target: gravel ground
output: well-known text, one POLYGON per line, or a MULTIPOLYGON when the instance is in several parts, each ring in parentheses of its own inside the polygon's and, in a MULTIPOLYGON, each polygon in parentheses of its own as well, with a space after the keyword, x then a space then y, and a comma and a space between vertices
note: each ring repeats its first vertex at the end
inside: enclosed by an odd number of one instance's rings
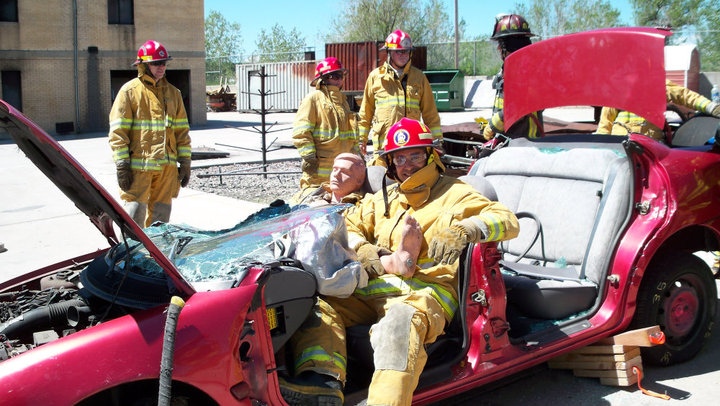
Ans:
POLYGON ((249 164, 235 164, 205 168, 193 169, 189 188, 219 195, 257 203, 269 203, 277 199, 289 200, 299 189, 300 169, 300 160, 287 160, 270 163, 267 168, 268 175, 263 176, 262 165, 257 163, 249 164), (197 175, 218 174, 219 173, 243 173, 247 175, 231 175, 203 177, 197 175))

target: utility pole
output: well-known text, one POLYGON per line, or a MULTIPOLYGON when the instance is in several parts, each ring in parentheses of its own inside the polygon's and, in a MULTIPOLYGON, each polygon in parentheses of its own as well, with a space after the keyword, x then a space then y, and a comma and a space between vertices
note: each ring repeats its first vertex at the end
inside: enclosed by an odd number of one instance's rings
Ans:
POLYGON ((455 3, 455 47, 454 52, 455 50, 455 69, 459 69, 459 40, 458 17, 458 0, 455 0, 454 5, 455 3))

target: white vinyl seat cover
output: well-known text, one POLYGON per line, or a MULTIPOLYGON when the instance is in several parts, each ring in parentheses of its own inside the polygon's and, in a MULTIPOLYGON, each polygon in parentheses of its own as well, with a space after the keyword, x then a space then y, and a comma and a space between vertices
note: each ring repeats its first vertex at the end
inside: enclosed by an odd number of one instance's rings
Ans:
POLYGON ((525 139, 517 139, 507 146, 482 159, 473 166, 467 177, 481 177, 492 185, 497 195, 497 200, 519 215, 520 233, 518 237, 502 244, 504 276, 509 302, 531 317, 547 319, 559 319, 589 309, 597 298, 598 290, 614 249, 614 243, 629 213, 632 181, 629 161, 620 144, 611 144, 606 148, 594 144, 590 147, 567 143, 534 143, 525 139), (542 232, 538 233, 536 219, 540 221, 542 232))

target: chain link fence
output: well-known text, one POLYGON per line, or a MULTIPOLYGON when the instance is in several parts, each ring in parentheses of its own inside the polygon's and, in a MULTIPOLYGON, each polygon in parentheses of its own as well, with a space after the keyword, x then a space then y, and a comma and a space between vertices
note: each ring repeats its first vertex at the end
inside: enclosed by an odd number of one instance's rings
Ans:
MULTIPOLYGON (((496 47, 496 43, 489 40, 483 40, 479 41, 467 41, 459 42, 458 47, 458 68, 467 76, 488 76, 496 74, 499 70, 502 62, 499 52, 496 47)), ((455 69, 455 42, 437 42, 425 44, 427 48, 427 70, 440 70, 455 69)))

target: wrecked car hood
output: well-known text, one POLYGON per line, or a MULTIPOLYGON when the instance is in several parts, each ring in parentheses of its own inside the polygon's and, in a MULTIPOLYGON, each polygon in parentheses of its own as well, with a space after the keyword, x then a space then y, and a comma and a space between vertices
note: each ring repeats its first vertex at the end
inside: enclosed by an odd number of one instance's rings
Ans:
POLYGON ((191 285, 185 280, 172 263, 153 243, 137 224, 129 216, 118 203, 82 166, 79 162, 53 138, 17 110, 0 99, 0 128, 4 129, 29 159, 83 212, 105 237, 110 245, 117 245, 119 241, 114 232, 113 223, 117 224, 123 234, 142 243, 148 250, 153 259, 162 267, 182 295, 188 297, 195 292, 191 285))
POLYGON ((504 116, 506 129, 526 114, 549 108, 565 106, 607 106, 633 112, 662 128, 666 106, 664 58, 665 37, 672 34, 668 31, 652 28, 625 27, 621 28, 603 29, 567 35, 540 41, 516 51, 506 58, 504 65, 504 116))

